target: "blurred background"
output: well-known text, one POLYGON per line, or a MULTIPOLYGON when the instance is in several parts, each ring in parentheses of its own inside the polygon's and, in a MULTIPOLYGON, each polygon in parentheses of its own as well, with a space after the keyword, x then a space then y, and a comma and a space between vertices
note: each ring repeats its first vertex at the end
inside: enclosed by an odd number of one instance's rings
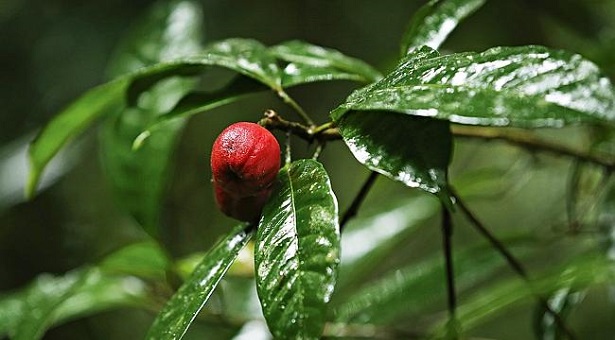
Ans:
MULTIPOLYGON (((32 201, 24 201, 23 188, 27 174, 26 147, 37 131, 67 104, 88 89, 107 80, 109 62, 121 38, 154 1, 1 0, 0 5, 0 257, 0 292, 9 292, 23 286, 42 273, 59 274, 96 261, 118 248, 146 238, 134 220, 118 207, 100 164, 97 128, 90 129, 57 158, 46 175, 40 192, 32 201)), ((597 235, 590 230, 570 237, 566 211, 566 185, 572 163, 567 159, 534 155, 504 144, 461 140, 456 144, 450 179, 468 199, 469 203, 496 234, 525 235, 546 240, 542 254, 526 265, 531 269, 548 267, 554 256, 574 256, 575 244, 583 244, 597 235)), ((384 72, 395 66, 399 53, 399 42, 410 17, 425 1, 392 0, 374 1, 329 0, 299 1, 235 1, 202 0, 205 42, 232 37, 254 38, 268 45, 296 38, 339 50, 348 55, 360 58, 384 72)), ((575 51, 596 62, 613 81, 615 77, 615 2, 608 0, 501 0, 489 2, 453 32, 441 52, 481 51, 493 46, 538 44, 575 51)), ((266 109, 273 108, 287 118, 294 118, 289 109, 265 93, 194 117, 187 125, 172 156, 172 170, 163 204, 162 221, 165 243, 173 256, 180 257, 204 250, 235 223, 215 209, 210 184, 209 151, 214 138, 229 123, 240 120, 257 121, 266 109)), ((119 309, 69 322, 48 331, 46 339, 129 339, 142 337, 155 315, 138 309, 119 309)), ((331 143, 320 156, 330 175, 342 212, 347 208, 369 172, 357 163, 342 143, 331 143)), ((328 121, 328 113, 358 85, 346 82, 312 84, 291 89, 290 93, 320 124, 328 121)), ((589 296, 590 305, 572 319, 573 325, 589 338, 606 338, 613 333, 614 308, 600 301, 609 295, 606 289, 589 296)), ((519 306, 476 331, 482 336, 503 339, 527 338, 531 333, 531 321, 526 312, 531 306, 519 306), (522 325, 511 335, 509 323, 522 325)), ((426 228, 422 228, 385 267, 408 262, 441 249, 437 216, 425 219, 426 228)), ((385 202, 423 195, 380 177, 364 205, 366 211, 382 211, 385 202)), ((591 129, 575 127, 557 131, 546 130, 539 133, 564 144, 587 149, 592 145, 591 129)), ((480 239, 456 217, 459 227, 454 239, 459 245, 475 243, 480 239)), ((294 143, 295 157, 310 154, 304 141, 294 143)))

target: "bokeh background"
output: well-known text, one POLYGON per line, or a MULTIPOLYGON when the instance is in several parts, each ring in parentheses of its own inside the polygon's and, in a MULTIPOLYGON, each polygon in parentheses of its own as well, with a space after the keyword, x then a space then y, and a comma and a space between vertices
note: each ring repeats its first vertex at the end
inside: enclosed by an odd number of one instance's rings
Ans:
MULTIPOLYGON (((51 168, 39 194, 32 201, 24 201, 23 186, 28 171, 25 157, 26 147, 38 129, 78 95, 107 79, 107 65, 119 40, 154 1, 1 0, 0 5, 0 271, 0 293, 20 288, 42 273, 60 274, 98 259, 120 247, 147 238, 134 221, 117 206, 99 162, 96 127, 79 137, 51 168)), ((255 38, 269 45, 296 38, 332 48, 364 60, 385 72, 396 64, 401 36, 412 14, 424 1, 393 0, 371 1, 339 0, 289 1, 202 0, 206 42, 231 37, 255 38)), ((570 256, 571 244, 587 242, 588 235, 566 237, 565 192, 570 160, 534 155, 503 144, 463 141, 457 143, 450 179, 467 193, 470 203, 496 233, 517 233, 559 240, 546 245, 543 258, 527 264, 530 269, 548 267, 551 256, 570 256)), ((537 44, 579 52, 599 65, 610 78, 615 80, 615 2, 608 0, 493 0, 464 22, 443 45, 442 52, 481 51, 493 46, 537 44)), ((214 138, 229 123, 240 120, 257 121, 265 109, 273 108, 290 119, 293 113, 271 96, 264 94, 191 118, 172 157, 173 169, 163 207, 164 242, 174 256, 180 257, 206 249, 234 223, 215 209, 210 185, 209 151, 214 138)), ((129 339, 142 337, 154 315, 148 312, 128 309, 108 312, 67 323, 48 331, 47 339, 129 339)), ((342 143, 331 143, 320 158, 328 170, 342 211, 348 206, 369 172, 355 161, 342 143)), ((345 98, 356 84, 339 82, 327 84, 312 84, 289 91, 320 123, 327 122, 328 112, 345 98)), ((572 321, 576 328, 605 340, 614 330, 614 308, 599 302, 609 294, 605 289, 589 297, 595 301, 572 321)), ((526 304, 482 327, 476 334, 509 339, 526 338, 532 332, 526 304), (523 325, 513 333, 507 328, 509 323, 523 325)), ((437 218, 424 222, 433 226, 414 236, 388 266, 406 262, 439 249, 440 239, 437 218)), ((381 177, 365 202, 365 211, 381 209, 383 202, 420 194, 381 177)), ((587 129, 574 127, 559 131, 540 131, 544 136, 574 147, 587 147, 591 136, 587 129)), ((454 240, 460 244, 475 242, 478 237, 458 217, 459 229, 454 240)), ((295 156, 308 155, 308 145, 298 140, 294 145, 295 156)))

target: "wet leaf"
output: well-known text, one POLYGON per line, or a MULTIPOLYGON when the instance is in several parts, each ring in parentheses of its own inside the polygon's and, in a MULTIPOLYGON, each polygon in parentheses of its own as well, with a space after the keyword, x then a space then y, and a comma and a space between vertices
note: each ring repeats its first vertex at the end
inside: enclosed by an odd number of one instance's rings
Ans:
POLYGON ((334 289, 339 258, 339 241, 338 208, 335 196, 331 188, 328 176, 321 164, 312 160, 300 160, 283 167, 278 176, 279 186, 264 209, 257 233, 255 248, 255 260, 257 288, 263 311, 271 332, 278 339, 317 339, 321 337, 325 321, 326 306, 334 289))
POLYGON ((452 139, 448 122, 427 118, 410 116, 392 112, 380 111, 351 111, 341 117, 337 122, 339 129, 344 141, 358 161, 369 168, 410 187, 419 188, 427 192, 438 195, 443 201, 448 202, 449 198, 447 187, 447 169, 450 161, 452 149, 452 139))
POLYGON ((347 56, 336 50, 315 45, 310 44, 302 41, 295 40, 290 41, 271 47, 271 52, 280 59, 288 63, 283 71, 282 83, 284 87, 289 87, 302 84, 320 81, 341 80, 348 80, 366 83, 370 83, 378 80, 382 78, 381 74, 371 66, 360 60, 347 56))
POLYGON ((123 103, 123 94, 127 85, 126 79, 119 79, 91 89, 57 115, 43 128, 32 142, 29 149, 30 172, 25 190, 27 197, 31 197, 35 194, 38 183, 46 166, 57 153, 72 139, 86 130, 97 118, 117 111, 123 103))
MULTIPOLYGON (((179 122, 161 127, 148 143, 137 151, 132 150, 133 140, 161 114, 196 85, 191 79, 171 79, 142 95, 142 100, 138 108, 125 108, 108 118, 102 127, 100 145, 103 164, 119 203, 151 235, 155 237, 158 233, 158 218, 168 174, 170 158, 183 125, 179 122)), ((115 58, 111 63, 114 76, 136 71, 140 68, 167 60, 196 54, 201 48, 202 33, 203 28, 201 8, 195 2, 183 1, 158 2, 149 10, 141 21, 127 36, 121 44, 115 58)))
POLYGON ((212 293, 239 253, 241 249, 245 246, 254 233, 247 230, 245 225, 240 225, 235 228, 208 251, 191 275, 165 305, 149 330, 146 339, 181 339, 187 331, 190 325, 208 300, 212 293))
POLYGON ((438 49, 448 36, 456 27, 460 22, 480 8, 487 0, 431 0, 420 8, 414 15, 410 21, 410 25, 403 35, 401 46, 402 56, 411 52, 415 49, 423 45, 427 46, 434 49, 438 49))
POLYGON ((396 69, 380 81, 352 93, 344 103, 332 112, 332 117, 338 121, 348 110, 387 110, 411 115, 436 118, 467 125, 512 126, 531 128, 542 127, 559 127, 569 124, 585 122, 611 123, 615 121, 615 92, 610 81, 601 74, 597 66, 579 55, 538 46, 496 47, 481 53, 461 53, 443 56, 428 47, 423 47, 412 52, 403 60, 396 69))

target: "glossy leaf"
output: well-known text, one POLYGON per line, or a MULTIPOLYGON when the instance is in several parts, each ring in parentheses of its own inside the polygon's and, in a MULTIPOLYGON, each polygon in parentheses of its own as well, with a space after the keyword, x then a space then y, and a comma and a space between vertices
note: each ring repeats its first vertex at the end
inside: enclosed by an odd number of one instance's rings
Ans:
POLYGON ((339 258, 339 241, 338 208, 336 199, 331 187, 328 176, 321 164, 313 160, 300 160, 283 167, 278 176, 279 188, 275 191, 264 209, 257 233, 255 248, 255 260, 257 288, 263 311, 271 332, 277 339, 317 339, 321 337, 325 321, 326 306, 334 289, 339 258))
MULTIPOLYGON (((520 302, 535 298, 534 293, 545 295, 567 287, 587 287, 615 281, 615 275, 611 263, 602 259, 583 258, 556 270, 538 280, 534 280, 532 291, 527 284, 520 280, 506 280, 490 286, 459 302, 456 316, 464 332, 470 330, 494 317, 520 302)), ((434 334, 436 338, 446 333, 446 321, 443 321, 436 326, 434 334)))
POLYGON ((311 44, 301 41, 296 40, 282 43, 271 48, 272 53, 280 59, 288 63, 283 71, 282 86, 288 87, 311 82, 337 80, 348 80, 366 83, 370 83, 381 79, 382 75, 376 70, 361 60, 346 56, 339 51, 311 44))
MULTIPOLYGON (((443 262, 440 253, 419 263, 396 271, 359 291, 347 299, 336 310, 336 320, 340 322, 389 323, 401 317, 419 313, 429 307, 444 300, 446 292, 443 262)), ((506 266, 505 262, 491 250, 484 247, 461 250, 454 253, 456 291, 461 293, 494 274, 497 269, 506 266)))
POLYGON ((579 55, 538 46, 496 47, 481 53, 463 53, 441 56, 435 51, 427 47, 420 48, 409 54, 396 69, 379 82, 356 91, 339 107, 331 115, 337 121, 349 110, 382 110, 393 111, 410 115, 437 118, 461 124, 474 125, 530 127, 560 127, 567 124, 586 122, 615 122, 615 92, 611 83, 594 64, 579 55))
POLYGON ((411 19, 409 28, 405 32, 402 40, 401 47, 402 56, 423 45, 427 46, 434 49, 438 49, 448 36, 456 27, 460 22, 480 8, 487 0, 431 0, 420 8, 411 19))
MULTIPOLYGON (((133 140, 171 104, 175 103, 186 93, 194 87, 194 82, 186 79, 172 79, 146 92, 147 96, 141 103, 140 108, 127 108, 120 110, 106 121, 102 128, 100 145, 103 164, 119 202, 126 211, 135 218, 150 235, 157 236, 158 219, 168 173, 170 158, 179 134, 184 126, 179 122, 166 125, 158 130, 147 145, 135 152, 132 148, 133 140)), ((115 76, 129 72, 133 72, 145 66, 171 59, 195 54, 200 50, 201 32, 203 28, 201 8, 192 1, 157 2, 122 43, 111 68, 116 72, 115 76)))
POLYGON ((392 203, 386 202, 378 206, 380 212, 366 216, 360 215, 350 221, 345 229, 341 242, 342 253, 340 267, 340 276, 338 285, 352 285, 363 281, 365 275, 378 268, 384 260, 395 253, 403 243, 407 241, 425 222, 439 211, 440 203, 431 197, 421 196, 400 200, 392 203))
POLYGON ((234 229, 209 250, 192 274, 166 304, 156 318, 147 335, 146 339, 181 339, 184 335, 195 318, 208 300, 212 293, 239 253, 241 249, 245 246, 252 236, 253 232, 247 230, 245 225, 240 225, 234 229))
POLYGON ((428 118, 418 117, 383 111, 353 111, 347 113, 337 121, 339 129, 344 141, 358 161, 369 168, 410 187, 419 188, 430 193, 435 194, 448 203, 447 178, 447 169, 450 161, 452 149, 452 139, 448 122, 428 118))
POLYGON ((109 275, 97 268, 91 268, 74 271, 62 276, 54 277, 47 274, 40 275, 29 287, 22 291, 0 298, 0 335, 10 335, 12 339, 37 339, 42 337, 48 328, 74 318, 81 317, 112 308, 123 306, 140 306, 147 302, 147 290, 145 284, 135 277, 109 275))
POLYGON ((52 119, 39 133, 30 146, 29 153, 30 172, 25 190, 26 196, 32 197, 35 193, 39 181, 46 166, 65 144, 88 128, 94 120, 100 117, 117 111, 123 103, 123 94, 128 83, 126 79, 121 79, 93 88, 87 92, 52 119))

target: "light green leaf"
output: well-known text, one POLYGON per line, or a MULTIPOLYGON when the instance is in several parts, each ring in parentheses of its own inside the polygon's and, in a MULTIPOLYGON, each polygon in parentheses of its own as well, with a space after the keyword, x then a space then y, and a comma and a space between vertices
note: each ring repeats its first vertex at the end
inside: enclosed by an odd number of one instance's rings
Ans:
POLYGON ((252 231, 247 230, 245 225, 240 225, 235 228, 215 245, 207 253, 191 275, 165 305, 156 318, 147 335, 146 339, 182 339, 189 327, 205 304, 222 278, 229 268, 241 250, 247 243, 253 235, 252 231))
POLYGON ((141 306, 147 302, 147 287, 142 281, 134 277, 110 275, 96 268, 78 270, 56 277, 46 274, 41 275, 25 290, 0 298, 0 335, 10 335, 12 339, 38 339, 42 337, 47 329, 68 320, 93 314, 101 311, 124 306, 141 306))
MULTIPOLYGON (((532 290, 528 287, 527 283, 521 280, 506 280, 490 286, 459 302, 456 315, 459 323, 464 331, 471 330, 520 302, 535 298, 535 294, 546 295, 567 287, 589 287, 615 281, 615 273, 610 262, 602 258, 586 258, 579 259, 552 272, 533 282, 532 290)), ((444 320, 436 325, 434 333, 437 338, 446 333, 446 322, 444 320)))
POLYGON ((438 195, 444 202, 449 202, 449 196, 447 188, 447 169, 450 161, 452 149, 452 139, 448 122, 428 118, 418 117, 383 111, 353 111, 346 114, 337 121, 339 129, 344 141, 358 161, 369 168, 410 187, 419 188, 427 192, 438 195))
POLYGON ((342 253, 338 286, 348 286, 363 282, 364 276, 380 266, 383 261, 397 251, 425 222, 439 211, 440 205, 437 200, 426 196, 419 196, 392 202, 384 202, 379 205, 378 213, 365 216, 360 215, 350 221, 345 229, 341 242, 342 253))
POLYGON ((431 117, 469 125, 536 127, 560 127, 567 124, 586 122, 615 122, 615 92, 611 83, 594 64, 579 55, 538 46, 496 47, 481 53, 462 53, 442 56, 428 47, 418 49, 409 54, 394 71, 379 82, 356 91, 339 107, 332 112, 332 117, 338 121, 348 110, 386 110, 417 116, 431 117))
POLYGON ((39 133, 30 146, 29 151, 30 172, 25 190, 27 197, 32 197, 35 193, 40 178, 46 166, 62 147, 73 138, 87 129, 97 118, 117 111, 123 103, 123 94, 128 84, 127 79, 119 79, 91 89, 71 104, 50 121, 39 133))
POLYGON ((409 28, 405 31, 401 45, 401 52, 402 56, 407 54, 420 46, 425 45, 434 49, 438 49, 448 36, 456 27, 460 22, 480 8, 487 0, 431 0, 420 8, 411 19, 409 28))
POLYGON ((381 79, 382 75, 372 67, 361 60, 346 56, 339 51, 307 43, 302 41, 295 40, 290 41, 271 47, 271 52, 280 59, 288 63, 283 71, 282 86, 287 87, 308 83, 320 81, 341 80, 348 80, 366 83, 370 83, 381 79))
MULTIPOLYGON (((429 307, 444 300, 446 294, 445 275, 442 258, 439 253, 421 262, 396 271, 359 291, 344 301, 336 310, 336 320, 340 322, 381 323, 389 323, 400 318, 419 313, 429 307)), ((454 252, 455 283, 457 292, 462 292, 492 275, 496 269, 506 266, 505 262, 492 251, 484 246, 454 252)))
POLYGON ((166 278, 166 270, 171 264, 169 260, 163 251, 157 243, 150 241, 131 244, 120 249, 108 256, 100 262, 99 267, 103 270, 109 273, 131 275, 146 279, 163 280, 166 278))
POLYGON ((326 306, 334 289, 339 259, 339 244, 338 205, 327 174, 321 164, 313 160, 300 160, 283 167, 278 176, 279 188, 275 191, 264 209, 257 233, 255 248, 255 260, 257 289, 266 320, 273 335, 280 339, 317 339, 321 337, 325 321, 326 306))
MULTIPOLYGON (((170 158, 183 125, 179 122, 162 126, 146 145, 137 151, 132 150, 133 140, 161 114, 195 86, 193 80, 176 78, 167 80, 142 95, 139 108, 125 108, 107 119, 102 127, 100 145, 103 164, 119 203, 151 235, 155 237, 158 233, 158 219, 169 168, 170 158)), ((194 2, 184 0, 156 3, 120 45, 116 57, 111 64, 115 76, 134 71, 146 66, 167 60, 196 54, 201 48, 200 44, 203 27, 201 8, 194 2)))

